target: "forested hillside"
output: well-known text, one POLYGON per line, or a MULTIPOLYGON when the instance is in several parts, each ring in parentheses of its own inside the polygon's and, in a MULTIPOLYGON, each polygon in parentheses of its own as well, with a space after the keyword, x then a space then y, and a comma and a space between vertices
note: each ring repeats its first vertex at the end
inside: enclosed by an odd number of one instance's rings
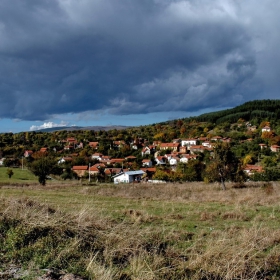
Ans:
POLYGON ((241 118, 252 123, 256 125, 262 121, 265 117, 271 121, 276 121, 280 116, 280 100, 257 100, 255 101, 246 102, 242 105, 236 107, 232 109, 225 110, 201 115, 195 118, 197 121, 208 122, 212 122, 218 124, 226 122, 232 123, 236 122, 241 118))

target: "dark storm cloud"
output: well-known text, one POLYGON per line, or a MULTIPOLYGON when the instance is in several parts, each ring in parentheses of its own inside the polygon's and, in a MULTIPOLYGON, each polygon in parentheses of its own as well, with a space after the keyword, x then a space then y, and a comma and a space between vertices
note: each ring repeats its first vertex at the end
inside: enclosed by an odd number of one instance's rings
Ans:
MULTIPOLYGON (((163 1, 151 0, 134 1, 96 0, 51 0, 19 0, 15 1, 1 0, 0 8, 0 117, 34 120, 43 120, 54 114, 75 113, 105 110, 113 114, 128 114, 171 111, 194 111, 204 108, 234 106, 249 99, 268 98, 264 94, 265 81, 260 78, 266 60, 262 58, 265 47, 256 39, 266 35, 264 27, 258 29, 258 11, 249 0, 246 5, 239 1, 191 1, 167 0, 163 1), (253 8, 253 14, 248 16, 250 4, 253 8)), ((276 79, 274 88, 279 84, 276 79)))

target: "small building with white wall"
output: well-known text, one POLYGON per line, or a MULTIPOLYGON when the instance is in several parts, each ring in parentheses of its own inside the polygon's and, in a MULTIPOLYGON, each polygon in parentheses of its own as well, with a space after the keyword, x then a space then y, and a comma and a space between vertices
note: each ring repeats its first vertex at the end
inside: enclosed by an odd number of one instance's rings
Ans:
POLYGON ((140 181, 142 177, 145 172, 142 170, 138 170, 136 171, 130 171, 122 172, 113 176, 113 179, 115 184, 122 183, 127 183, 138 182, 140 181))
POLYGON ((188 147, 193 145, 197 145, 197 139, 193 138, 191 139, 182 139, 181 142, 181 146, 185 146, 188 147))

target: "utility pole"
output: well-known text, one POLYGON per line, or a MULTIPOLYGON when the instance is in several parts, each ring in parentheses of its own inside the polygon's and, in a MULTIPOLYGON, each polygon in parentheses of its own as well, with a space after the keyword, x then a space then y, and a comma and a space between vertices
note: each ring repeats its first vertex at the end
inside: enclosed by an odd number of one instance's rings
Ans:
POLYGON ((23 155, 22 157, 22 171, 23 169, 23 155))
POLYGON ((89 162, 89 180, 88 178, 89 182, 91 181, 90 174, 90 168, 91 164, 89 162))

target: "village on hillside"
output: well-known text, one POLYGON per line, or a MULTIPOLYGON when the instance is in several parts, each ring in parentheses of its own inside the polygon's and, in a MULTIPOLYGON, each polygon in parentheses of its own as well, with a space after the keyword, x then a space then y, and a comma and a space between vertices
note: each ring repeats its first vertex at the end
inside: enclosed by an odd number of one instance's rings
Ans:
POLYGON ((279 142, 279 137, 267 121, 263 121, 258 127, 242 120, 227 127, 230 132, 224 133, 227 129, 214 127, 206 123, 195 123, 187 126, 179 119, 175 124, 177 130, 171 130, 169 125, 162 125, 158 124, 154 126, 140 127, 133 130, 95 131, 68 131, 43 133, 45 132, 28 132, 16 134, 9 133, 1 134, 0 166, 29 168, 33 161, 41 157, 51 157, 56 168, 52 171, 52 175, 60 179, 79 179, 83 178, 101 182, 129 183, 134 182, 193 181, 216 181, 210 176, 206 176, 207 169, 213 162, 215 146, 223 144, 227 145, 234 153, 245 176, 259 178, 256 174, 263 174, 267 168, 275 167, 278 171, 279 153, 280 149, 279 142), (189 138, 180 137, 176 138, 170 137, 187 135, 187 131, 191 127, 192 131, 200 132, 200 134, 189 138), (238 137, 235 137, 238 130, 238 137))

